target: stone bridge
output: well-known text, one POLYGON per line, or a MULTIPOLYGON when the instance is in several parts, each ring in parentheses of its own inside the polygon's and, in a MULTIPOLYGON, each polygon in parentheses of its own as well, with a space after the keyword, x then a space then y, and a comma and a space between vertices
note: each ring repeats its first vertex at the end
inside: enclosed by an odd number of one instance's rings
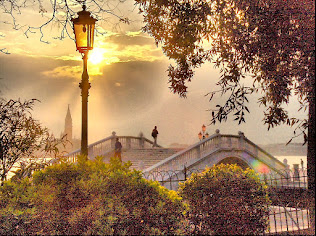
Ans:
MULTIPOLYGON (((113 156, 113 151, 116 138, 118 137, 123 146, 122 160, 125 161, 131 160, 133 168, 143 170, 144 173, 148 173, 168 171, 183 170, 183 168, 189 169, 203 169, 207 166, 211 166, 222 163, 235 163, 244 168, 249 167, 259 173, 264 174, 273 174, 284 175, 285 165, 270 154, 246 138, 242 131, 237 135, 220 134, 219 130, 216 130, 216 133, 205 139, 183 150, 162 148, 160 145, 158 148, 152 148, 153 142, 142 135, 138 137, 130 136, 116 136, 115 131, 111 136, 91 144, 88 146, 89 158, 92 159, 98 155, 102 155, 108 157, 113 156)), ((76 162, 76 156, 80 153, 80 149, 66 155, 70 161, 76 162)))
POLYGON ((218 129, 215 134, 173 155, 149 168, 145 169, 144 172, 179 170, 184 168, 184 166, 188 169, 203 169, 207 166, 211 167, 211 166, 222 163, 235 163, 244 168, 249 167, 259 173, 266 174, 273 172, 281 174, 280 171, 286 169, 286 167, 283 163, 246 138, 242 132, 237 135, 232 135, 220 134, 218 129))

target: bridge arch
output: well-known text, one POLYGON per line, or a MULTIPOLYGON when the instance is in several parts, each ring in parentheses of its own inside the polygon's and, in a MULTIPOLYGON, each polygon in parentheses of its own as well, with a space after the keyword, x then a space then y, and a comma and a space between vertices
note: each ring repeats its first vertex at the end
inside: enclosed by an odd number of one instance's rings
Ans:
POLYGON ((272 170, 264 163, 260 160, 254 155, 244 150, 224 150, 220 151, 220 150, 207 156, 203 159, 207 162, 201 162, 198 164, 198 168, 203 169, 203 166, 207 165, 210 166, 217 165, 221 163, 230 164, 236 164, 240 166, 244 169, 248 168, 255 170, 257 173, 266 174, 270 173, 272 170))
POLYGON ((244 170, 248 168, 251 168, 247 162, 237 157, 233 157, 233 156, 231 157, 227 157, 218 162, 216 165, 225 164, 235 164, 239 166, 244 170))

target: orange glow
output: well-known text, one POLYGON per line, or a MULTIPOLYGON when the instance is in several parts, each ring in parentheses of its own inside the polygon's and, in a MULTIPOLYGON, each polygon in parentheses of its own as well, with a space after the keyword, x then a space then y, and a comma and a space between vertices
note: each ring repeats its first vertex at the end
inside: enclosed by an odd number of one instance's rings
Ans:
POLYGON ((100 64, 103 60, 104 62, 104 53, 99 48, 95 48, 90 52, 89 57, 89 61, 93 64, 95 64, 93 65, 100 64))

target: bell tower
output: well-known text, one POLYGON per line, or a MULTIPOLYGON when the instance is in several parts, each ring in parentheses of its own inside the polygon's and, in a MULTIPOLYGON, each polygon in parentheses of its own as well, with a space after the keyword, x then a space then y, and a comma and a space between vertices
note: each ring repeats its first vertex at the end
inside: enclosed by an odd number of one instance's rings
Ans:
POLYGON ((68 103, 68 108, 67 113, 65 118, 65 122, 64 135, 67 135, 67 141, 68 139, 71 143, 73 138, 72 133, 72 119, 70 111, 70 106, 68 103))

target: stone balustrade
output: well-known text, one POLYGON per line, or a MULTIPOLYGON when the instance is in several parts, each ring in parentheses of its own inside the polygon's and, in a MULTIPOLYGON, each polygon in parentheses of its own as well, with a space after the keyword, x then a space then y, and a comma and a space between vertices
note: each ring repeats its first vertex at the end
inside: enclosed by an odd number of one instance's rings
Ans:
MULTIPOLYGON (((88 145, 88 155, 90 159, 92 159, 100 155, 105 155, 113 151, 115 146, 116 138, 119 138, 119 140, 122 144, 124 150, 140 148, 144 149, 145 148, 151 148, 153 145, 153 141, 150 140, 146 138, 145 138, 141 133, 139 137, 129 136, 117 136, 115 132, 111 133, 113 135, 88 145)), ((76 159, 77 155, 80 155, 80 149, 79 149, 70 153, 65 155, 65 156, 68 160, 72 162, 76 162, 76 159)), ((162 147, 159 144, 158 147, 162 147)))

